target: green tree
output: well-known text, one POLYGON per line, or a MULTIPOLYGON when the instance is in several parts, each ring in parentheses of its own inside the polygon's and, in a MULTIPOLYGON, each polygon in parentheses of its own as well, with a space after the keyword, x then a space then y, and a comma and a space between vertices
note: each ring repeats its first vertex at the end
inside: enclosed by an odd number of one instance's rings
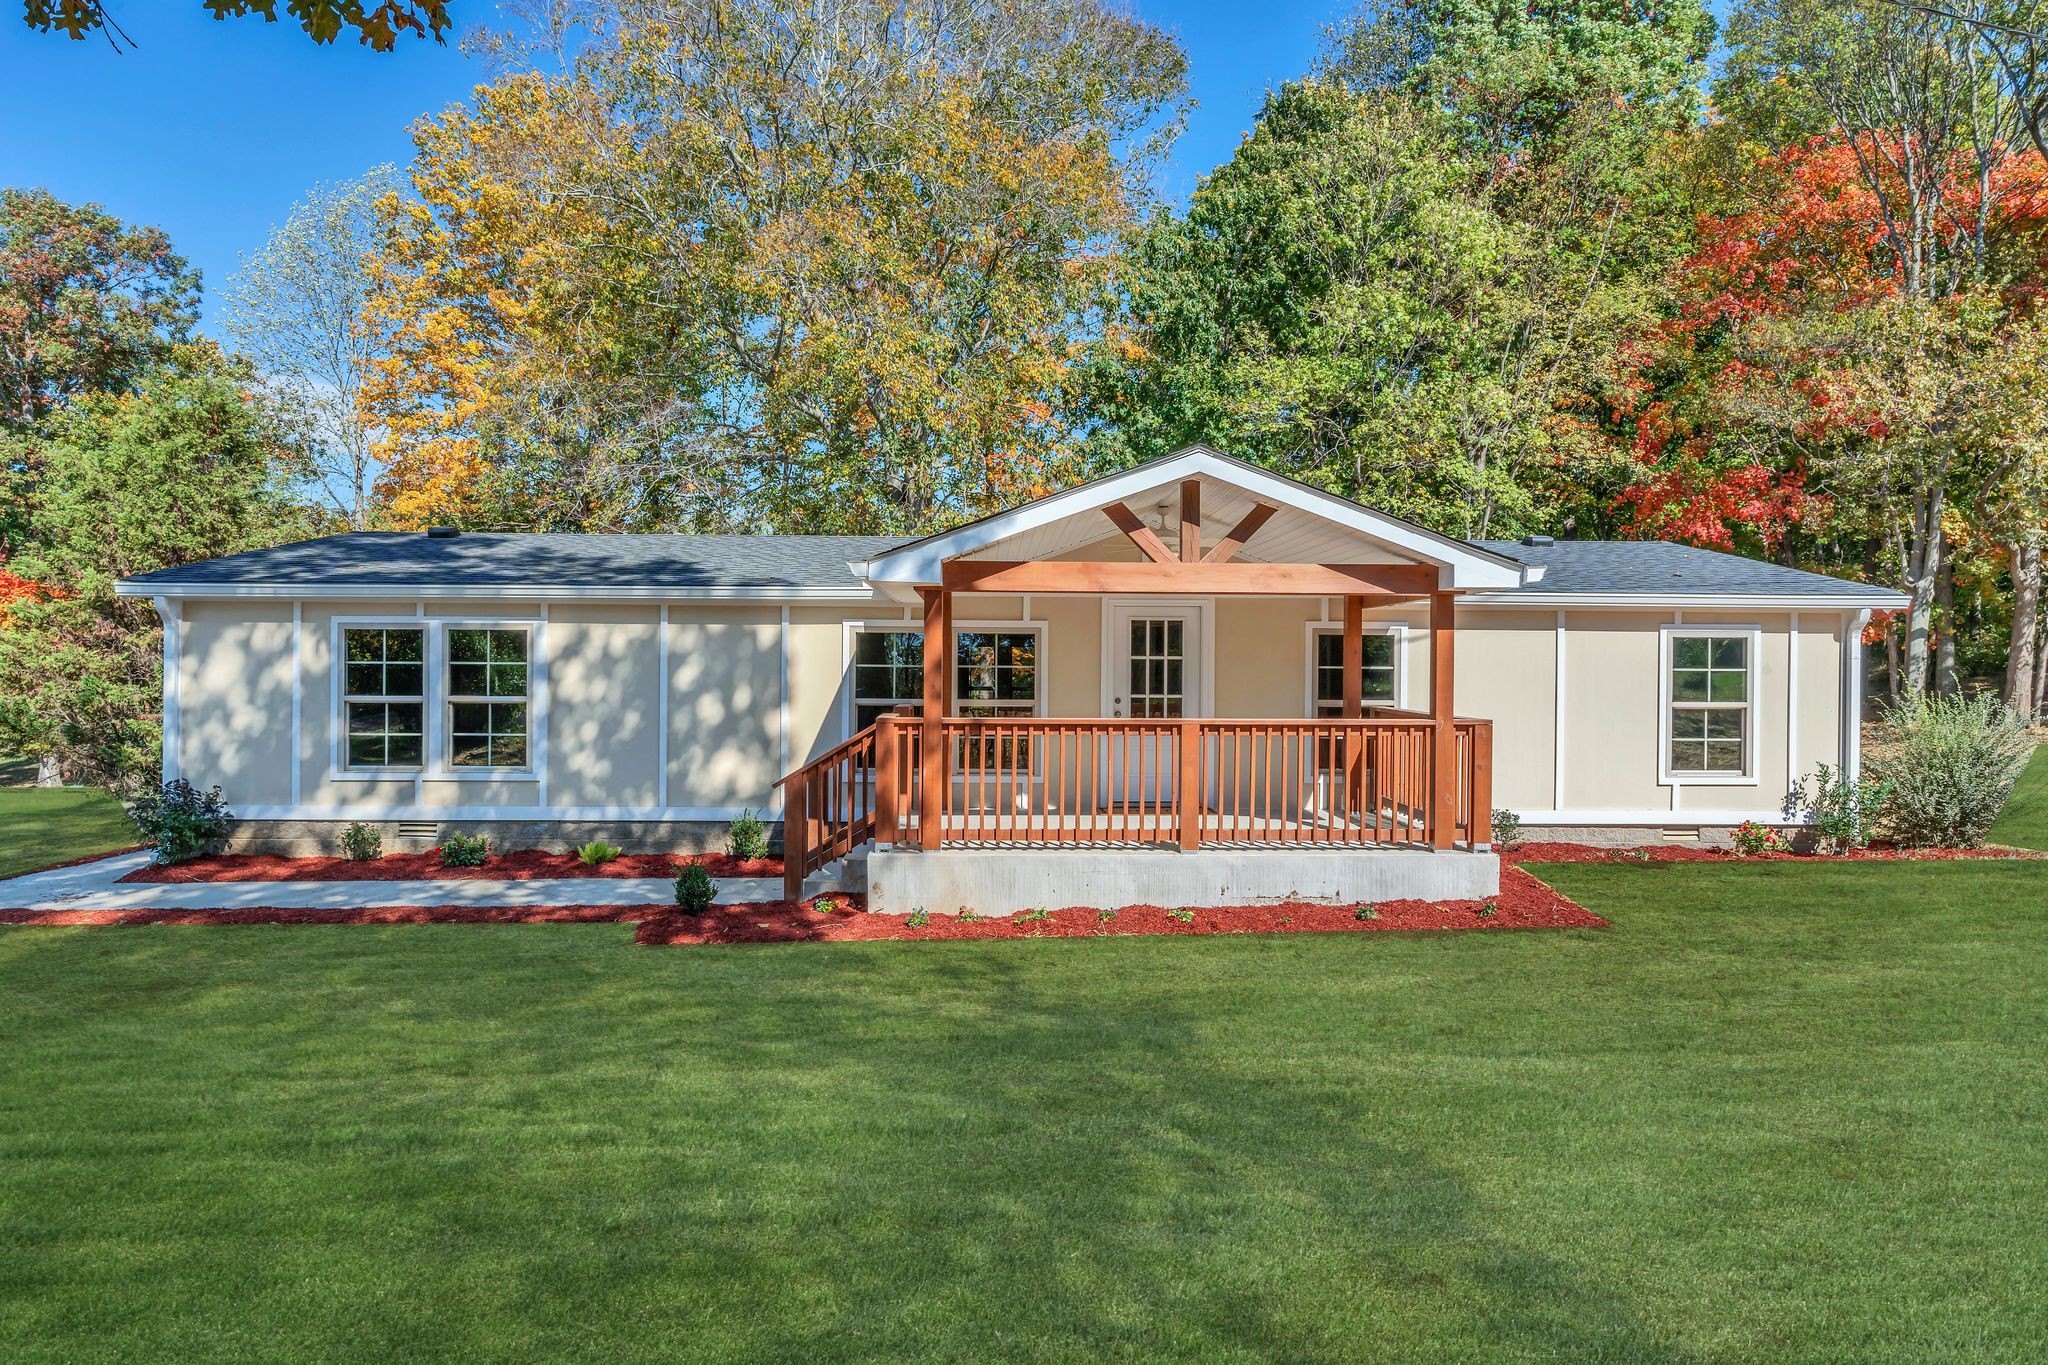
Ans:
POLYGON ((91 394, 49 420, 43 476, 30 507, 34 535, 10 567, 34 585, 33 592, 9 605, 0 628, 0 748, 55 764, 66 781, 129 787, 154 780, 160 750, 161 628, 150 602, 115 597, 114 584, 122 577, 302 537, 311 527, 294 493, 306 472, 303 455, 283 438, 281 425, 256 391, 250 372, 207 343, 184 344, 139 379, 131 392, 91 394))
MULTIPOLYGON (((449 0, 283 0, 282 8, 315 43, 330 44, 344 31, 354 31, 362 44, 380 52, 392 51, 403 33, 441 40, 452 21, 449 0)), ((106 0, 25 0, 25 22, 40 32, 59 32, 77 41, 102 32, 115 44, 135 42, 108 12, 106 0)), ((276 23, 280 6, 278 0, 200 0, 217 20, 254 15, 276 23)))

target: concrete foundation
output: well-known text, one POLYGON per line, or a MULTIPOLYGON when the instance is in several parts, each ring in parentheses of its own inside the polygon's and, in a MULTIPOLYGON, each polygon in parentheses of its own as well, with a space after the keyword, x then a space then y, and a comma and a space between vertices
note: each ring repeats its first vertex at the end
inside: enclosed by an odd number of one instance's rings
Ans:
MULTIPOLYGON (((531 849, 565 853, 598 838, 619 845, 627 853, 700 853, 725 851, 729 823, 708 821, 451 820, 403 823, 431 823, 437 832, 433 837, 400 837, 398 821, 369 821, 380 830, 387 854, 431 850, 453 833, 490 835, 496 849, 507 852, 531 849)), ((291 856, 340 856, 340 837, 350 822, 317 820, 236 820, 226 843, 226 852, 267 853, 291 856)), ((766 822, 772 851, 780 851, 781 827, 779 820, 766 822)))
POLYGON ((932 852, 876 848, 868 859, 868 907, 876 913, 908 914, 922 907, 933 913, 953 913, 963 906, 997 917, 1040 907, 1159 905, 1166 907, 1240 905, 1298 900, 1346 904, 1399 899, 1470 900, 1499 892, 1499 859, 1492 853, 1362 850, 1350 851, 1260 850, 1253 851, 947 850, 932 852))

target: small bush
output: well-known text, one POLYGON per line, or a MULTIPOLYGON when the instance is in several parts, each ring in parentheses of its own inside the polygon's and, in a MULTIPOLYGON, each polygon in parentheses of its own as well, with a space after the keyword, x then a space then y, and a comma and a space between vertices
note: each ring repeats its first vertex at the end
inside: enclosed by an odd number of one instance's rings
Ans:
POLYGON ((676 905, 686 914, 701 915, 711 908, 715 900, 716 890, 712 877, 706 868, 699 864, 692 864, 685 867, 677 878, 675 884, 676 905))
POLYGON ((344 857, 352 861, 373 861, 381 858, 381 832, 377 826, 362 822, 355 822, 348 825, 342 833, 340 842, 344 857))
POLYGON ((1166 909, 1168 917, 1183 924, 1193 924, 1196 914, 1192 908, 1182 907, 1166 909))
POLYGON ((1492 844, 1498 849, 1514 849, 1521 841, 1521 819, 1518 814, 1510 809, 1502 808, 1491 811, 1492 844))
POLYGON ((214 850, 227 835, 231 814, 217 785, 204 793, 181 778, 165 783, 159 791, 141 797, 127 806, 127 813, 144 840, 155 847, 154 861, 159 864, 172 864, 188 860, 214 850))
POLYGON ((585 866, 601 866, 620 857, 622 853, 621 847, 599 840, 593 840, 577 848, 576 853, 579 860, 585 866))
POLYGON ((926 926, 930 920, 930 915, 924 907, 918 907, 907 917, 906 924, 909 929, 920 929, 926 926))
POLYGON ((1751 857, 1783 850, 1784 843, 1775 828, 1752 821, 1745 820, 1732 831, 1733 847, 1738 856, 1751 857))
POLYGON ((959 907, 956 913, 956 919, 961 922, 976 922, 986 918, 969 907, 964 905, 959 907))
POLYGON ((1475 912, 1481 918, 1491 919, 1496 917, 1498 913, 1497 903, 1489 899, 1482 902, 1477 908, 1475 912))
POLYGON ((1809 813, 1818 852, 1840 854, 1869 843, 1871 821, 1884 802, 1886 785, 1866 775, 1851 783, 1844 772, 1821 762, 1811 779, 1802 778, 1787 797, 1786 808, 1787 818, 1797 818, 1801 812, 1809 813))
POLYGON ((1354 919, 1363 922, 1376 920, 1381 917, 1376 907, 1370 904, 1361 904, 1354 910, 1354 919))
POLYGON ((486 863, 492 852, 492 843, 489 835, 466 835, 458 832, 450 835, 439 848, 439 861, 443 867, 481 867, 486 863))
POLYGON ((1049 907, 1041 906, 1034 909, 1022 912, 1016 917, 1021 922, 1044 922, 1049 920, 1050 916, 1049 907))
POLYGON ((768 852, 768 837, 764 823, 749 809, 745 809, 741 816, 731 822, 728 833, 728 851, 732 857, 745 861, 755 861, 766 857, 768 852))
POLYGON ((1876 814, 1881 833, 1905 847, 1980 847, 2034 751, 2034 742, 2023 719, 1989 693, 1971 697, 1908 697, 1890 718, 1870 762, 1883 794, 1876 814))
POLYGON ((1115 908, 1103 908, 1098 910, 1098 923, 1105 925, 1114 921, 1119 916, 1119 911, 1115 908))

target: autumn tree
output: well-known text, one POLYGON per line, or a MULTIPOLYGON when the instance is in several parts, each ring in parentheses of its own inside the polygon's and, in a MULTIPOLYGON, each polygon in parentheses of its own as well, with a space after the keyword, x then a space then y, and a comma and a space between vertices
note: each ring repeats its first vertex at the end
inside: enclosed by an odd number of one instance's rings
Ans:
POLYGON ((969 5, 621 0, 559 76, 516 72, 418 131, 417 207, 394 205, 395 240, 375 310, 393 358, 365 406, 390 433, 388 503, 538 525, 864 530, 921 529, 1007 501, 1056 480, 1073 447, 1063 394, 1116 266, 1111 244, 1144 199, 1147 138, 1180 96, 1183 58, 1164 34, 1088 0, 983 0, 969 5))
MULTIPOLYGON (((205 9, 218 20, 254 15, 276 23, 280 7, 315 43, 330 44, 344 32, 354 32, 361 44, 380 52, 393 50, 403 34, 441 40, 452 21, 450 0, 282 0, 202 0, 205 9)), ((110 14, 105 0, 25 0, 25 23, 40 32, 57 32, 77 41, 101 33, 117 46, 136 41, 110 14)))
POLYGON ((220 312, 221 326, 276 394, 281 409, 302 421, 314 456, 318 492, 353 530, 369 524, 371 491, 378 468, 371 451, 373 435, 362 419, 363 385, 382 353, 364 313, 372 288, 371 264, 383 242, 378 204, 401 184, 394 169, 383 166, 354 181, 315 187, 242 265, 224 292, 220 312))

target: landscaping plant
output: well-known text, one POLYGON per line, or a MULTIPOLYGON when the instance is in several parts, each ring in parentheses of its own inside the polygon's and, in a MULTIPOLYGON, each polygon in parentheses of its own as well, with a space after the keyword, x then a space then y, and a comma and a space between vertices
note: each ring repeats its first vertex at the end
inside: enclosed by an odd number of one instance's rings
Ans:
POLYGON ((1376 907, 1370 904, 1360 904, 1354 912, 1354 918, 1361 922, 1377 920, 1380 916, 1376 907))
POLYGON ((489 835, 466 835, 458 832, 450 835, 438 849, 440 864, 445 867, 481 867, 487 862, 492 850, 492 843, 489 835))
POLYGON ((182 862, 213 850, 227 835, 231 814, 217 785, 204 793, 182 778, 165 783, 159 791, 146 795, 129 804, 126 811, 145 842, 154 845, 154 861, 160 865, 182 862))
POLYGON ((676 904, 686 914, 701 915, 712 907, 716 894, 714 882, 708 870, 700 864, 690 864, 683 869, 675 883, 676 904))
POLYGON ((1751 857, 1784 850, 1784 842, 1775 828, 1746 819, 1731 832, 1734 850, 1738 856, 1751 857))
POLYGON ((374 861, 381 857, 381 831, 377 826, 364 822, 353 822, 344 829, 340 842, 344 857, 352 861, 374 861))
POLYGON ((768 837, 764 823, 749 809, 745 809, 740 816, 731 822, 728 833, 728 851, 732 857, 744 861, 757 861, 768 855, 768 837))
POLYGON ((579 861, 586 866, 601 866, 620 857, 623 850, 618 846, 599 840, 593 840, 577 848, 576 851, 579 861))
POLYGON ((1182 924, 1193 924, 1195 917, 1193 909, 1185 907, 1167 908, 1166 913, 1168 917, 1182 924))
POLYGON ((1492 841, 1496 849, 1513 849, 1519 845, 1522 821, 1517 813, 1510 809, 1502 808, 1491 811, 1492 841))
POLYGON ((1870 820, 1882 806, 1886 795, 1886 784, 1866 775, 1850 782, 1845 772, 1820 762, 1813 777, 1798 781, 1786 799, 1787 818, 1796 818, 1802 810, 1809 814, 1818 852, 1838 854, 1868 845, 1870 820))
POLYGON ((1906 847, 1980 847, 2035 750, 2035 743, 2024 720, 1995 696, 1987 693, 1967 698, 1909 695, 1888 718, 1881 742, 1873 747, 1870 765, 1883 790, 1876 820, 1885 836, 1906 847))
POLYGON ((913 929, 921 929, 929 923, 930 915, 924 907, 918 907, 906 918, 906 927, 913 929))

